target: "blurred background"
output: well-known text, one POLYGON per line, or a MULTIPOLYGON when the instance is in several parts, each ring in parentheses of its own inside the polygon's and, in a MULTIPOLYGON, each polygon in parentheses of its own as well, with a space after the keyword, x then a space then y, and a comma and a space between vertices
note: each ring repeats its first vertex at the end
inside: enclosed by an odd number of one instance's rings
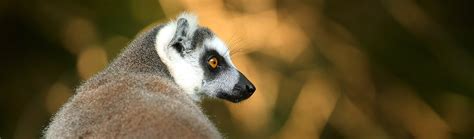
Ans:
POLYGON ((207 100, 202 103, 206 112, 227 138, 335 138, 375 138, 379 139, 404 138, 472 138, 474 134, 474 35, 473 1, 468 0, 360 0, 354 1, 334 0, 121 0, 0 0, 0 7, 0 60, 0 138, 38 138, 51 117, 73 92, 80 83, 102 69, 140 32, 155 25, 169 21, 182 11, 191 11, 199 16, 201 24, 210 28, 226 41, 232 50, 234 63, 258 87, 257 91, 250 99, 238 104, 229 103, 219 100, 207 100))

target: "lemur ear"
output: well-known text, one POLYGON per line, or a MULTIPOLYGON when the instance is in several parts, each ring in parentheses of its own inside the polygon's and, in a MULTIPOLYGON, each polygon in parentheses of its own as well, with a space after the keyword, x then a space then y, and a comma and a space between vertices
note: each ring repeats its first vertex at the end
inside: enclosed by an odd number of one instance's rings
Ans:
POLYGON ((188 41, 187 34, 189 30, 189 25, 188 21, 184 18, 179 18, 176 24, 176 31, 173 38, 170 43, 172 47, 174 47, 178 52, 182 53, 186 49, 187 45, 186 45, 188 41))

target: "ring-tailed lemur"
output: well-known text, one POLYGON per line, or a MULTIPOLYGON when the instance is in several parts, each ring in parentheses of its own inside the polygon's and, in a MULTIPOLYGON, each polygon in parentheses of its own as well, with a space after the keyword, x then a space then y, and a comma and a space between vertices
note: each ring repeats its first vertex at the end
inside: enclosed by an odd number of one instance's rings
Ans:
POLYGON ((164 25, 158 26, 140 35, 105 69, 84 83, 53 118, 50 124, 45 130, 45 138, 138 138, 222 138, 221 134, 205 115, 197 104, 201 96, 208 96, 220 98, 235 102, 241 101, 251 96, 255 90, 254 86, 243 74, 238 71, 231 61, 227 47, 216 35, 207 28, 199 26, 195 16, 184 13, 179 16, 176 21, 172 21, 164 25))

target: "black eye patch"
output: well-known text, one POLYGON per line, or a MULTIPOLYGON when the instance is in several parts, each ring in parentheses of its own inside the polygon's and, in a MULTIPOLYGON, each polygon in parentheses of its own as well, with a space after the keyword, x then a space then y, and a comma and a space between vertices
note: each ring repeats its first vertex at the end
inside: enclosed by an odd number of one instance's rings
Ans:
POLYGON ((219 54, 216 50, 206 50, 206 51, 201 57, 201 66, 203 69, 206 78, 212 79, 216 77, 218 74, 224 70, 227 70, 229 67, 229 65, 223 56, 219 54), (215 58, 218 60, 218 64, 217 68, 213 69, 212 69, 208 63, 208 62, 211 58, 215 58))

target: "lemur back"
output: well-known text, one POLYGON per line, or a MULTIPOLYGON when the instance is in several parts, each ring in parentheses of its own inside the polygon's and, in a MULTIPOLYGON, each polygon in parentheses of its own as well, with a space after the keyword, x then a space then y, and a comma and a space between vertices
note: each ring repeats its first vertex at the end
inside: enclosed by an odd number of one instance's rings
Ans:
POLYGON ((160 76, 155 74, 163 74, 164 70, 148 64, 160 64, 158 57, 150 53, 149 49, 154 49, 153 44, 154 36, 161 27, 157 27, 151 31, 143 34, 129 46, 129 48, 107 69, 89 80, 77 90, 76 94, 61 109, 56 115, 47 130, 45 136, 47 138, 154 138, 221 138, 219 133, 214 126, 203 113, 199 107, 169 78, 169 73, 160 76), (133 62, 136 58, 140 58, 139 63, 133 62), (129 67, 129 69, 123 69, 117 67, 129 67), (122 64, 135 64, 133 65, 123 66, 122 64), (143 55, 139 57, 133 55, 143 55))
POLYGON ((135 38, 123 52, 104 70, 82 84, 64 106, 56 113, 51 122, 44 132, 45 138, 222 138, 221 134, 202 111, 197 102, 200 101, 200 96, 207 96, 224 99, 237 103, 250 97, 255 90, 255 86, 232 64, 226 45, 207 28, 198 26, 196 17, 188 14, 182 14, 177 21, 172 21, 164 25, 157 26, 135 38))

